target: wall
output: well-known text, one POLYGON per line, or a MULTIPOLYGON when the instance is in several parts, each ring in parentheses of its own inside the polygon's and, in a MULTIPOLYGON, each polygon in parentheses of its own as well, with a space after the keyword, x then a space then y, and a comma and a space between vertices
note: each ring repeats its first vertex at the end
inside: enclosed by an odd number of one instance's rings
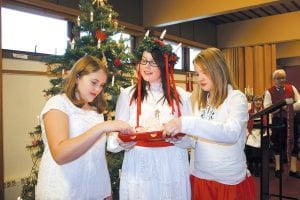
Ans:
POLYGON ((197 21, 187 22, 168 26, 158 29, 161 30, 166 28, 168 31, 168 33, 173 35, 187 39, 193 41, 211 46, 217 46, 217 29, 215 25, 207 21, 203 20, 199 20, 197 21))
POLYGON ((286 71, 287 77, 287 83, 293 84, 298 90, 299 93, 300 91, 300 81, 299 77, 300 71, 300 65, 295 65, 297 66, 285 66, 284 69, 286 71))
POLYGON ((276 43, 292 41, 300 40, 300 28, 299 23, 300 15, 300 11, 260 18, 254 19, 231 23, 219 25, 217 28, 218 34, 218 46, 223 48, 228 47, 234 47, 254 45, 258 44, 267 43, 276 43))
MULTIPOLYGON (((20 195, 21 189, 21 179, 25 177, 29 176, 32 164, 30 153, 25 147, 32 142, 28 133, 34 130, 34 127, 38 125, 37 117, 39 114, 46 100, 42 92, 44 88, 49 88, 49 79, 47 76, 31 75, 11 73, 3 73, 3 129, 4 157, 4 172, 5 194, 5 199, 9 200, 11 199, 15 199, 20 195)), ((45 65, 41 62, 15 59, 11 59, 3 58, 3 70, 18 70, 41 71, 45 71, 46 69, 45 65)))

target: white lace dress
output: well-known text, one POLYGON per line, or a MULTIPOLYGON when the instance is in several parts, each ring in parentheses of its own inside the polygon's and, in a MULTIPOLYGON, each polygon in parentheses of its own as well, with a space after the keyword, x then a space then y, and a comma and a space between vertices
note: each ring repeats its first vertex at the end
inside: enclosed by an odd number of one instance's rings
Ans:
MULTIPOLYGON (((183 148, 177 146, 157 147, 148 147, 136 146, 132 149, 125 152, 122 168, 120 188, 120 200, 189 200, 191 197, 189 175, 189 170, 188 153, 186 148, 190 145, 190 141, 187 137, 181 144, 183 148)), ((148 89, 149 95, 147 99, 143 101, 141 108, 142 112, 140 119, 140 125, 144 127, 155 126, 157 119, 162 124, 177 116, 172 115, 171 107, 167 103, 157 102, 163 94, 161 86, 157 85, 148 89), (159 119, 157 116, 159 112, 159 119)), ((127 121, 134 127, 136 126, 136 104, 134 103, 130 106, 130 98, 132 94, 131 87, 122 90, 117 103, 116 115, 116 119, 127 121)), ((190 100, 190 93, 186 92, 181 88, 178 89, 182 104, 181 109, 182 115, 191 115, 192 111, 190 100)), ((111 135, 108 139, 108 150, 115 152, 122 150, 116 139, 116 135, 111 135)))
POLYGON ((104 120, 103 116, 94 111, 86 111, 77 107, 64 95, 58 95, 49 99, 41 113, 41 117, 42 135, 45 148, 42 158, 39 170, 38 181, 36 188, 36 199, 47 200, 72 200, 76 199, 81 200, 101 200, 110 195, 111 191, 110 179, 107 167, 105 154, 106 136, 104 135, 84 154, 76 160, 63 165, 58 165, 52 158, 45 133, 43 118, 44 114, 53 109, 59 110, 67 114, 69 119, 70 137, 76 137, 91 127, 104 120))

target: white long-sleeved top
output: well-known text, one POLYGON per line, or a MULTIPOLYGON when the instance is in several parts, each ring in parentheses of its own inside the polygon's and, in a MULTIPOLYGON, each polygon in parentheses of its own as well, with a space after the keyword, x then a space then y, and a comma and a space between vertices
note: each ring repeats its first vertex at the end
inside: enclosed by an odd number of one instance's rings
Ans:
POLYGON ((247 171, 246 159, 245 157, 244 150, 246 138, 246 129, 248 118, 248 107, 247 100, 244 94, 238 90, 233 90, 231 84, 228 87, 228 95, 222 104, 216 109, 209 106, 205 109, 200 110, 195 112, 195 116, 182 116, 182 132, 195 136, 197 141, 191 163, 191 174, 201 179, 212 180, 225 184, 232 185, 236 185, 245 179, 247 171))
MULTIPOLYGON (((159 104, 157 101, 163 96, 161 85, 158 85, 152 85, 151 88, 148 88, 148 92, 150 93, 147 98, 143 101, 142 106, 142 112, 140 118, 140 126, 146 127, 150 125, 148 124, 155 126, 155 120, 154 118, 155 114, 155 110, 160 110, 160 117, 159 121, 161 125, 178 116, 176 112, 174 116, 171 112, 171 108, 167 104, 167 99, 163 104, 161 100, 159 104)), ((121 88, 121 93, 118 99, 116 107, 115 119, 122 120, 128 122, 132 127, 136 126, 136 112, 137 107, 134 101, 130 107, 130 100, 133 93, 132 86, 124 89, 121 88)), ((181 88, 177 86, 177 90, 181 99, 181 108, 180 106, 182 116, 191 115, 193 113, 191 104, 190 99, 191 93, 185 91, 181 88)), ((124 150, 119 144, 116 133, 113 133, 108 137, 107 146, 108 151, 113 152, 119 152, 124 150)), ((194 145, 193 141, 188 138, 184 138, 181 142, 176 143, 177 146, 184 147, 190 147, 194 145)))

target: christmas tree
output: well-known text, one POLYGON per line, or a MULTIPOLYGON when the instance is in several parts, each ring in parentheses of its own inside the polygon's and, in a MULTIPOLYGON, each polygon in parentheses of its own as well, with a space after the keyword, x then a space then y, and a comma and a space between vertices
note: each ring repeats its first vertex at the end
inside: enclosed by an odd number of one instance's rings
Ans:
MULTIPOLYGON (((108 83, 105 90, 108 102, 108 109, 105 115, 106 119, 113 119, 115 106, 121 87, 129 87, 133 82, 134 68, 129 64, 132 58, 128 48, 125 44, 122 34, 124 27, 119 26, 117 18, 118 14, 113 10, 112 6, 107 3, 107 0, 80 0, 79 7, 81 13, 73 27, 72 32, 72 37, 68 42, 68 46, 63 56, 49 56, 44 59, 50 71, 48 72, 56 76, 50 80, 51 88, 44 90, 46 98, 59 93, 61 90, 61 85, 64 77, 68 72, 76 61, 83 56, 88 55, 95 56, 106 61, 109 72, 108 83), (115 40, 111 37, 117 34, 120 34, 119 40, 115 40)), ((25 148, 30 149, 33 165, 30 175, 23 187, 21 196, 22 200, 35 199, 35 186, 37 183, 38 168, 44 147, 41 136, 41 127, 37 126, 33 132, 29 133, 32 138, 32 143, 25 148)), ((111 153, 107 153, 108 166, 110 174, 114 199, 118 199, 119 181, 119 172, 123 158, 123 154, 119 153, 115 154, 111 153)))

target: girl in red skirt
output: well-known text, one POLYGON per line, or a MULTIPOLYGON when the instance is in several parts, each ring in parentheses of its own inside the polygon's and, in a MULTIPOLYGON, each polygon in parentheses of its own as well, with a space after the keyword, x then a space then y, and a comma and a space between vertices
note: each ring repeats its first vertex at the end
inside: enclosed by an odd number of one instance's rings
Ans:
POLYGON ((164 128, 164 134, 172 136, 180 132, 185 133, 193 137, 196 141, 191 160, 191 177, 192 199, 197 200, 251 200, 256 199, 254 186, 252 178, 248 170, 244 150, 246 139, 246 132, 248 117, 248 106, 246 97, 236 86, 230 74, 229 68, 221 51, 215 48, 209 48, 200 52, 193 61, 198 77, 200 91, 198 104, 196 108, 195 116, 185 116, 169 121, 164 128))

